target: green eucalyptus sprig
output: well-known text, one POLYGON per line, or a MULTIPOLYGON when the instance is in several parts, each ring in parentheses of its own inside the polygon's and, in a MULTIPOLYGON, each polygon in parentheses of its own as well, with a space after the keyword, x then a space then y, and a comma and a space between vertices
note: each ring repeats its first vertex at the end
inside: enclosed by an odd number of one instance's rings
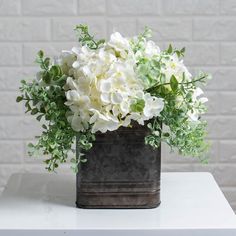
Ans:
POLYGON ((65 163, 67 160, 70 152, 75 152, 72 147, 75 140, 76 135, 81 137, 76 141, 79 143, 80 151, 77 158, 72 157, 70 161, 72 165, 72 169, 77 172, 78 168, 78 164, 85 161, 85 158, 80 158, 83 156, 82 151, 90 149, 93 144, 89 143, 91 139, 90 135, 75 132, 71 127, 67 120, 66 115, 69 107, 65 106, 66 99, 63 87, 65 85, 67 76, 63 75, 59 65, 52 64, 49 58, 45 58, 43 52, 39 51, 36 60, 42 70, 38 74, 38 78, 29 83, 22 79, 20 90, 22 95, 17 97, 17 102, 25 101, 26 113, 29 112, 34 115, 39 122, 42 118, 46 121, 41 125, 43 130, 41 135, 37 137, 37 143, 35 144, 29 143, 29 155, 34 156, 45 155, 50 157, 44 161, 47 164, 46 169, 49 171, 54 171, 58 167, 60 163, 65 163))
MULTIPOLYGON (((72 157, 70 160, 72 169, 76 172, 78 171, 78 165, 86 161, 83 152, 87 151, 92 147, 92 143, 95 139, 95 137, 90 131, 82 132, 75 132, 67 120, 67 114, 69 110, 68 106, 65 105, 66 100, 64 86, 68 75, 64 75, 60 66, 51 62, 50 57, 45 57, 43 51, 40 50, 37 55, 36 62, 39 66, 41 70, 37 74, 38 79, 35 79, 31 82, 21 81, 21 85, 20 90, 22 94, 16 98, 17 103, 22 101, 25 103, 26 113, 30 112, 30 114, 35 116, 38 121, 44 118, 45 122, 41 125, 43 130, 41 135, 37 137, 37 143, 35 144, 30 143, 28 152, 30 156, 36 156, 45 155, 49 158, 44 161, 47 164, 46 169, 49 171, 54 171, 58 168, 59 164, 67 162, 70 152, 76 153, 72 147, 73 143, 77 142, 76 158, 72 157)), ((84 25, 78 25, 75 29, 78 34, 78 39, 82 46, 86 45, 91 49, 97 49, 105 42, 103 39, 96 41, 92 35, 88 32, 88 27, 84 25)))
POLYGON ((152 34, 150 33, 152 33, 150 29, 147 27, 145 27, 144 32, 138 35, 137 38, 133 39, 132 38, 130 42, 134 52, 135 53, 139 50, 143 48, 143 45, 147 39, 151 37, 152 34))
POLYGON ((147 124, 150 130, 150 134, 145 137, 145 142, 154 148, 158 148, 163 141, 170 146, 171 150, 177 149, 181 155, 186 156, 198 157, 203 162, 207 162, 207 151, 209 147, 209 143, 205 141, 207 135, 206 128, 207 122, 200 119, 194 122, 189 118, 188 112, 195 109, 199 111, 206 112, 206 106, 193 100, 192 97, 197 85, 206 83, 206 81, 210 77, 206 74, 201 74, 191 81, 178 82, 175 77, 171 79, 170 83, 165 83, 155 86, 150 89, 150 93, 162 97, 165 104, 160 116, 151 123, 147 124), (171 89, 165 87, 169 84, 171 89), (178 100, 180 101, 178 105, 178 100))
POLYGON ((94 36, 91 35, 88 30, 88 26, 80 24, 76 26, 75 31, 76 31, 78 36, 78 40, 81 44, 82 46, 87 45, 90 49, 94 49, 94 50, 99 48, 103 43, 104 45, 105 40, 104 39, 96 40, 95 41, 94 36))

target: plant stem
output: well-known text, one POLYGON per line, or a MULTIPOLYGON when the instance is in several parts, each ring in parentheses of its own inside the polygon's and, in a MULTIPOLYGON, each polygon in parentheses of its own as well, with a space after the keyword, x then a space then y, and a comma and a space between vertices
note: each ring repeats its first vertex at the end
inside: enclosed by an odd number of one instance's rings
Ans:
MULTIPOLYGON (((179 84, 187 85, 190 84, 201 81, 202 80, 206 78, 207 76, 208 75, 203 75, 203 76, 197 79, 187 82, 180 82, 179 84)), ((147 89, 146 91, 149 92, 154 89, 156 89, 161 86, 170 85, 170 82, 169 82, 167 83, 166 83, 155 85, 147 89)))

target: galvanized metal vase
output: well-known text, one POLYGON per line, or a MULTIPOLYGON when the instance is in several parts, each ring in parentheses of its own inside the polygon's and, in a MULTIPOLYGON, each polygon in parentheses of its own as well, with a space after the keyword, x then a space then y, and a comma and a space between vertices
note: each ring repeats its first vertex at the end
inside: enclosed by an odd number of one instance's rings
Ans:
POLYGON ((144 138, 148 130, 145 126, 139 126, 132 128, 126 128, 122 127, 115 131, 96 135, 96 141, 91 150, 86 154, 87 162, 79 166, 79 171, 77 175, 77 197, 76 201, 77 207, 84 208, 152 208, 157 207, 160 203, 160 183, 161 161, 161 149, 155 150, 144 144, 144 138))

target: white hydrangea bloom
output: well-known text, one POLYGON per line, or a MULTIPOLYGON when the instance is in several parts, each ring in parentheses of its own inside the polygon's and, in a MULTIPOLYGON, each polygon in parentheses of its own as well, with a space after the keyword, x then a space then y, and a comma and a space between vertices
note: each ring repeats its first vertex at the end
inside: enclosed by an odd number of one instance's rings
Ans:
MULTIPOLYGON (((159 115, 164 105, 162 99, 157 98, 143 92, 144 88, 142 82, 138 78, 135 71, 136 62, 135 57, 128 40, 116 32, 111 35, 110 41, 100 48, 96 50, 92 50, 85 46, 78 48, 74 48, 69 52, 63 52, 61 62, 63 70, 68 76, 65 87, 67 100, 66 105, 70 107, 71 112, 68 115, 68 120, 71 124, 73 129, 77 131, 84 131, 90 126, 93 133, 98 131, 103 132, 116 130, 121 126, 129 126, 133 119, 143 125, 145 120, 148 120, 159 115), (131 106, 141 99, 144 103, 143 111, 132 111, 131 106)), ((146 52, 147 54, 158 53, 158 49, 150 42, 146 52), (153 46, 155 50, 152 52, 153 46)))
POLYGON ((59 60, 58 63, 61 64, 61 68, 64 73, 70 75, 72 74, 72 65, 76 59, 76 55, 71 51, 69 51, 63 50, 62 52, 59 60))
MULTIPOLYGON (((137 61, 140 58, 146 58, 151 59, 152 57, 156 57, 160 56, 161 52, 160 48, 151 40, 144 40, 142 44, 142 47, 135 53, 135 57, 137 61)), ((139 39, 135 38, 132 40, 136 41, 139 39)))
POLYGON ((171 54, 167 60, 167 58, 163 58, 162 61, 163 62, 165 66, 162 67, 161 70, 162 73, 165 74, 167 84, 168 83, 169 83, 172 76, 173 75, 174 75, 178 82, 182 82, 183 77, 183 73, 185 75, 185 79, 190 81, 192 76, 186 67, 183 62, 183 60, 180 60, 176 53, 172 55, 171 54))
POLYGON ((107 45, 114 49, 115 52, 122 58, 126 58, 131 51, 130 44, 129 46, 129 42, 126 38, 122 37, 120 33, 116 32, 111 35, 110 40, 107 45))
POLYGON ((144 55, 145 57, 150 58, 157 55, 160 55, 160 49, 153 41, 149 40, 149 42, 148 40, 145 46, 144 53, 144 55))
POLYGON ((164 103, 160 101, 162 100, 161 99, 156 97, 151 96, 149 93, 147 93, 144 95, 145 105, 143 112, 145 116, 149 119, 149 117, 159 116, 160 114, 160 113, 164 107, 164 103))

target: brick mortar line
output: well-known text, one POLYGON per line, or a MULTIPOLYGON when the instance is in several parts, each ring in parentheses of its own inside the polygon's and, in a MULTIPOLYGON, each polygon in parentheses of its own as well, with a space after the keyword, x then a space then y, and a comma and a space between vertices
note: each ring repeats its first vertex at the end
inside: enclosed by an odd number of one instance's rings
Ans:
MULTIPOLYGON (((196 44, 201 45, 205 45, 207 42, 207 45, 216 45, 221 43, 232 44, 236 44, 236 41, 230 40, 229 41, 225 40, 213 40, 215 41, 209 40, 194 40, 190 39, 182 40, 164 39, 166 40, 158 40, 158 42, 166 44, 169 44, 170 42, 175 46, 174 44, 180 44, 182 43, 187 45, 186 48, 187 50, 187 46, 190 45, 196 44), (212 43, 209 43, 210 42, 212 43)), ((30 44, 43 43, 41 44, 54 43, 62 44, 65 43, 78 43, 75 37, 75 41, 69 40, 57 40, 53 39, 37 40, 17 40, 13 41, 5 40, 0 40, 0 47, 1 45, 2 44, 20 44, 18 43, 30 44)), ((71 32, 73 33, 73 29, 71 32)))
POLYGON ((88 13, 84 14, 80 14, 74 13, 74 15, 70 14, 65 14, 55 15, 51 14, 39 15, 24 15, 26 14, 18 15, 0 15, 0 18, 9 19, 17 19, 21 18, 22 20, 25 19, 32 19, 51 18, 51 17, 56 19, 63 18, 78 19, 79 21, 78 17, 82 17, 91 19, 91 17, 97 18, 110 19, 119 19, 124 17, 128 18, 128 19, 137 17, 140 19, 150 20, 157 19, 155 20, 172 19, 192 19, 203 20, 214 19, 218 21, 226 19, 226 20, 231 19, 236 20, 236 16, 232 13, 231 15, 222 15, 224 14, 219 15, 215 14, 211 15, 189 14, 167 15, 169 14, 161 15, 153 13, 148 14, 127 14, 113 15, 109 14, 105 15, 104 13, 90 14, 88 13))

